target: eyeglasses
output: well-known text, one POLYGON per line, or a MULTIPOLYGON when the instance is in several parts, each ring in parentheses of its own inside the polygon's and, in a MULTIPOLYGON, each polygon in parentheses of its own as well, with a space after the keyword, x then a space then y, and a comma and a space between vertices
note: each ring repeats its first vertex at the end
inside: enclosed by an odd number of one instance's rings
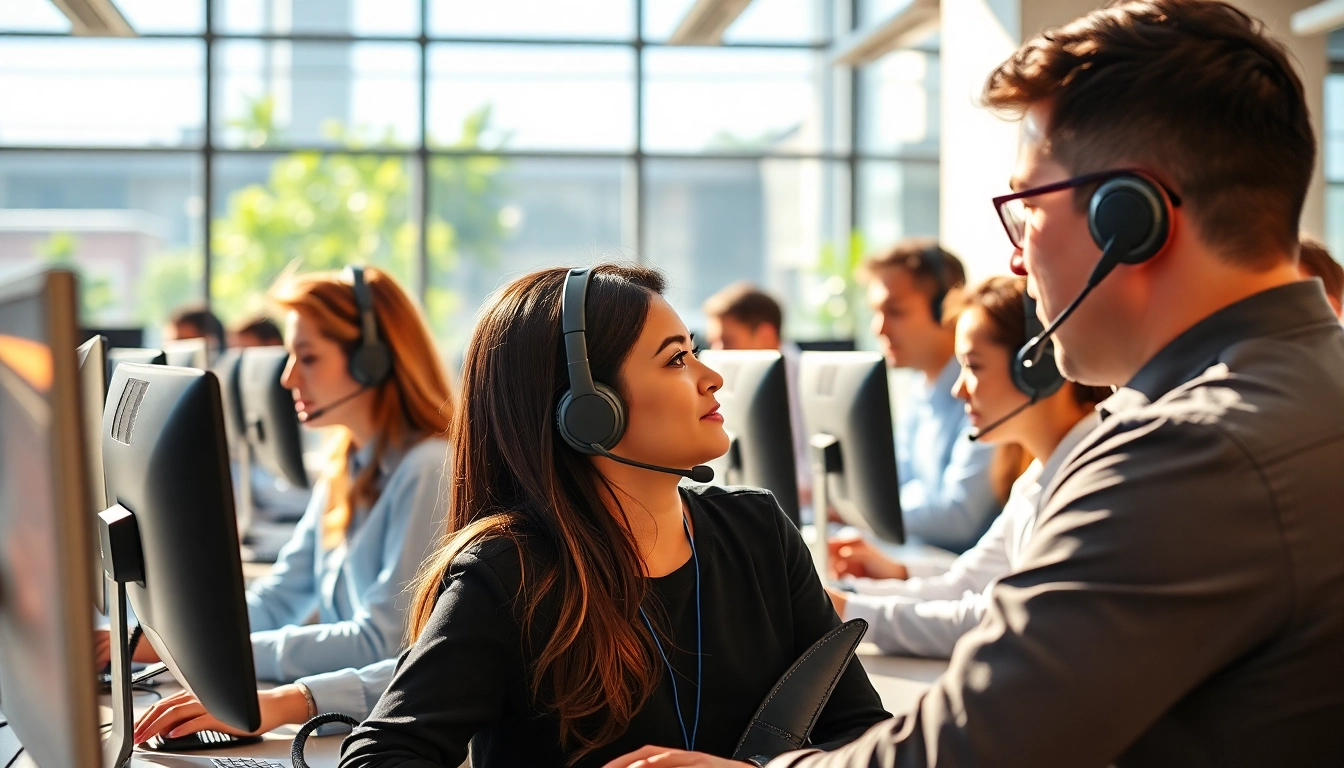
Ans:
MULTIPOLYGON (((1126 168, 1091 173, 1046 185, 996 197, 992 201, 1002 224, 1014 248, 1022 249, 1027 219, 1024 200, 1032 197, 1101 182, 1126 174, 1141 174, 1151 179, 1151 175, 1133 168, 1126 168)), ((1181 201, 1179 196, 1160 182, 1156 182, 1164 190, 1174 206, 1179 206, 1181 201)))

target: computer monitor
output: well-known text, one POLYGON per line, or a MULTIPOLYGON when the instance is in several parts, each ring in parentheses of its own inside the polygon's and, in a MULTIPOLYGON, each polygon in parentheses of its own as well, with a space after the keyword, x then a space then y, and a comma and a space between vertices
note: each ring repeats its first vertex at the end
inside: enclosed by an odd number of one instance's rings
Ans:
POLYGON ((208 345, 204 338, 194 338, 164 342, 165 364, 180 367, 189 367, 204 370, 209 367, 208 345))
POLYGON ((796 344, 801 351, 856 351, 856 343, 854 339, 850 338, 844 339, 822 339, 802 341, 797 341, 796 344))
POLYGON ((211 368, 219 379, 228 447, 233 462, 235 485, 235 504, 239 532, 246 538, 252 520, 254 509, 251 476, 252 457, 247 440, 241 400, 240 385, 242 349, 229 349, 224 351, 211 368))
POLYGON ((880 354, 872 352, 803 352, 800 362, 800 385, 804 420, 810 440, 814 477, 814 503, 823 498, 849 524, 870 530, 882 539, 903 544, 905 537, 901 513, 893 428, 886 364, 880 354), (825 485, 820 484, 816 464, 819 457, 824 459, 825 485))
POLYGON ((100 335, 106 338, 108 348, 139 348, 144 346, 144 330, 140 327, 85 327, 80 329, 79 343, 83 343, 94 336, 100 335))
POLYGON ((242 349, 228 349, 222 353, 211 368, 219 379, 225 418, 226 433, 230 448, 237 454, 237 446, 242 444, 245 438, 245 427, 241 400, 240 383, 242 349))
POLYGON ((746 350, 712 350, 701 353, 701 361, 722 375, 724 384, 715 394, 721 406, 725 429, 731 438, 728 454, 708 464, 715 470, 716 484, 760 487, 771 491, 794 524, 799 525, 799 498, 786 365, 782 355, 776 351, 746 350))
POLYGON ((48 271, 9 279, 0 285, 0 711, 33 763, 43 768, 100 765, 98 734, 92 616, 89 505, 76 354, 76 278, 68 271, 48 271))
POLYGON ((163 350, 151 348, 130 348, 112 347, 107 350, 106 358, 107 374, 107 381, 109 385, 118 365, 124 362, 143 364, 149 364, 166 365, 166 356, 163 350))
POLYGON ((283 478, 298 489, 310 487, 303 460, 301 428, 292 393, 280 384, 289 354, 282 346, 246 348, 243 352, 240 370, 240 393, 245 431, 254 463, 273 475, 283 478))
MULTIPOLYGON (((103 419, 103 457, 112 506, 101 515, 104 559, 134 575, 114 584, 113 605, 122 584, 147 639, 182 685, 193 693, 214 718, 248 732, 261 726, 219 385, 213 372, 166 366, 122 364, 114 374, 103 419), (129 538, 116 538, 129 529, 129 538), (122 532, 112 530, 114 519, 122 532)), ((115 725, 113 738, 129 738, 129 717, 121 733, 115 725)), ((114 690, 114 706, 121 700, 114 690)))
POLYGON ((91 505, 87 520, 91 531, 90 544, 94 569, 93 603, 100 612, 106 613, 105 593, 99 555, 97 531, 97 514, 109 506, 102 463, 101 438, 101 425, 106 393, 106 337, 96 335, 77 347, 80 395, 88 484, 91 505))

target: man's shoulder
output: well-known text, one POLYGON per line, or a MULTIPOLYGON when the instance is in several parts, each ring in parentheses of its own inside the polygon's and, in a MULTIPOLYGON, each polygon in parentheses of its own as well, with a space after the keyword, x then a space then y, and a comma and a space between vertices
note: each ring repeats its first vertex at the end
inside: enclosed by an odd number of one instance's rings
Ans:
POLYGON ((1286 460, 1303 451, 1335 444, 1344 463, 1344 354, 1336 362, 1269 339, 1259 339, 1236 346, 1195 377, 1150 402, 1138 396, 1125 405, 1124 393, 1115 399, 1122 403, 1088 442, 1092 445, 1121 436, 1149 444, 1155 440, 1194 439, 1211 431, 1230 441, 1257 463, 1268 464, 1286 460))

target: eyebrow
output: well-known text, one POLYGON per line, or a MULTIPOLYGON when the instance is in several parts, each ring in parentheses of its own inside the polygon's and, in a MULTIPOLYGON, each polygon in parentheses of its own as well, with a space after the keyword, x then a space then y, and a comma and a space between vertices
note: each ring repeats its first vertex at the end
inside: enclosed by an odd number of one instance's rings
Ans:
POLYGON ((311 343, 307 341, 298 341, 293 344, 293 348, 297 351, 302 349, 311 347, 311 343))
POLYGON ((657 357, 668 345, 675 343, 687 344, 687 337, 683 335, 677 334, 668 337, 664 339, 652 357, 657 357))

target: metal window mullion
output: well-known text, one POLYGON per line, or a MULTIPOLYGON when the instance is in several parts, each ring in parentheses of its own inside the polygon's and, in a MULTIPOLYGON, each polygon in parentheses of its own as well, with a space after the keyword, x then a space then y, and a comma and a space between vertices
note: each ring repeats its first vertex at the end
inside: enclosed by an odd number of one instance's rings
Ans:
POLYGON ((420 0, 420 35, 418 41, 420 49, 419 93, 420 131, 418 152, 420 189, 418 250, 419 294, 423 306, 427 307, 431 273, 428 242, 431 198, 431 158, 428 145, 428 47, 429 43, 428 30, 429 17, 428 10, 429 0, 420 0))
POLYGON ((646 174, 643 131, 645 106, 644 101, 645 82, 644 77, 643 0, 631 0, 634 4, 634 20, 635 28, 634 44, 635 116, 634 177, 635 246, 637 263, 643 264, 647 262, 646 187, 646 174))
POLYGON ((214 171, 213 95, 214 91, 214 40, 213 31, 214 23, 213 12, 214 0, 205 0, 205 25, 204 44, 205 48, 204 91, 204 116, 202 156, 203 169, 202 220, 203 252, 203 274, 205 303, 208 310, 212 305, 212 292, 211 288, 213 268, 212 235, 213 231, 214 171))

